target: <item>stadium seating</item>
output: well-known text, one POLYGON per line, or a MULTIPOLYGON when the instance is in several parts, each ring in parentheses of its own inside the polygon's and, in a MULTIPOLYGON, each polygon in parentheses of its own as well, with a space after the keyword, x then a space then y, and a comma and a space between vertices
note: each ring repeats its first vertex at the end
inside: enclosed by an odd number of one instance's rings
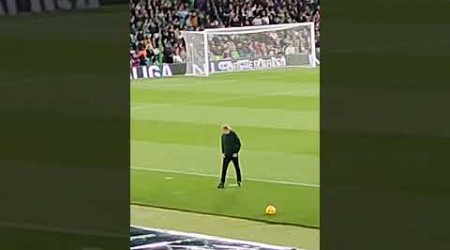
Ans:
POLYGON ((165 63, 175 63, 184 61, 186 52, 180 30, 202 30, 206 28, 231 27, 299 22, 316 22, 316 46, 320 47, 320 0, 130 0, 130 66, 149 65, 156 63, 160 60, 165 63))

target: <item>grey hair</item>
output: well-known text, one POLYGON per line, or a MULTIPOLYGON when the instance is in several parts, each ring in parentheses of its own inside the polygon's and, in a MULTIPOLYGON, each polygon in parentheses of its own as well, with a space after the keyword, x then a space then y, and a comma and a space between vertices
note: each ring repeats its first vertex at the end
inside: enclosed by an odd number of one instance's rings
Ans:
POLYGON ((223 130, 224 129, 229 130, 231 131, 232 129, 230 125, 226 124, 225 124, 221 126, 223 130))

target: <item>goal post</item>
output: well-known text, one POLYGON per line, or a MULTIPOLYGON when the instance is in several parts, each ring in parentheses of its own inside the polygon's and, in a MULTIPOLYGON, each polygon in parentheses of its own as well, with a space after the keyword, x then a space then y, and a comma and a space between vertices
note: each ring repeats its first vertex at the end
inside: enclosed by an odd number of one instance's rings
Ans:
POLYGON ((223 72, 253 70, 265 70, 274 68, 293 67, 316 67, 316 61, 315 34, 314 23, 310 22, 306 23, 299 23, 253 26, 207 29, 203 31, 181 31, 186 45, 186 75, 197 76, 207 76, 212 73, 223 72))
POLYGON ((207 76, 209 75, 209 63, 208 40, 207 42, 208 37, 206 32, 193 31, 187 32, 182 30, 182 34, 185 41, 186 51, 186 75, 207 76))

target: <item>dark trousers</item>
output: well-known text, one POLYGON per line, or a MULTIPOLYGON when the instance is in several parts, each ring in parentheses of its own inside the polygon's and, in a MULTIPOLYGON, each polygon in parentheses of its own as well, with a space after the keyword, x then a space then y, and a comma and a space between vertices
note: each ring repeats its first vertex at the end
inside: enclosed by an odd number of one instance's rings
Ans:
POLYGON ((236 172, 237 181, 240 182, 241 182, 241 173, 239 165, 239 161, 238 157, 232 157, 232 155, 225 155, 224 159, 223 160, 222 166, 221 183, 225 183, 227 172, 228 166, 230 162, 231 161, 232 161, 236 172))

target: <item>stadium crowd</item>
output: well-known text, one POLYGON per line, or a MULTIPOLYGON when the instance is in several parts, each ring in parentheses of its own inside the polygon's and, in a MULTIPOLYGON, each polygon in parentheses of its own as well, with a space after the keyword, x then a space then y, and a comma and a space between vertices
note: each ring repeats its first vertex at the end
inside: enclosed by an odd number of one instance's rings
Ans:
POLYGON ((186 55, 185 45, 181 34, 181 30, 198 31, 208 28, 238 27, 242 26, 275 24, 301 22, 315 22, 316 46, 320 47, 320 0, 130 0, 130 66, 145 65, 150 65, 161 61, 167 63, 184 62, 186 55))

